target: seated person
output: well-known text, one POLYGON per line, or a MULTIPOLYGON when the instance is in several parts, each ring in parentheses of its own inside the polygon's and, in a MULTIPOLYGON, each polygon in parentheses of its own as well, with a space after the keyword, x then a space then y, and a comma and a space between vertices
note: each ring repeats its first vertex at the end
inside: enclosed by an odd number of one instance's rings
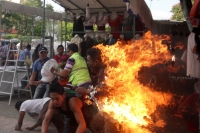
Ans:
MULTIPOLYGON (((22 101, 18 101, 15 105, 15 109, 19 112, 19 116, 17 125, 15 126, 15 130, 20 130, 22 126, 24 117, 27 112, 31 117, 35 118, 35 117, 37 118, 37 122, 32 126, 30 127, 26 127, 26 129, 31 130, 33 130, 39 126, 41 126, 44 118, 47 111, 50 99, 51 98, 45 98, 41 99, 37 99, 22 101)), ((51 121, 56 127, 59 133, 62 133, 64 130, 64 123, 61 115, 54 113, 52 118, 51 121)))
POLYGON ((51 100, 50 100, 48 109, 42 124, 42 132, 40 133, 46 133, 48 129, 48 127, 53 115, 57 108, 62 114, 63 114, 69 118, 70 118, 70 120, 67 127, 68 129, 65 128, 65 130, 69 130, 70 133, 83 133, 86 129, 86 124, 81 110, 83 106, 83 105, 80 99, 76 97, 67 97, 63 87, 59 84, 53 84, 50 89, 50 94, 51 100))
POLYGON ((42 78, 41 72, 43 65, 51 58, 47 57, 48 51, 46 47, 41 47, 39 50, 39 59, 36 60, 33 65, 32 72, 29 82, 29 84, 24 88, 27 89, 29 88, 29 86, 33 85, 37 86, 33 99, 43 98, 44 97, 48 97, 49 95, 49 82, 44 82, 41 80, 42 78), (38 73, 38 81, 35 81, 36 76, 38 73))

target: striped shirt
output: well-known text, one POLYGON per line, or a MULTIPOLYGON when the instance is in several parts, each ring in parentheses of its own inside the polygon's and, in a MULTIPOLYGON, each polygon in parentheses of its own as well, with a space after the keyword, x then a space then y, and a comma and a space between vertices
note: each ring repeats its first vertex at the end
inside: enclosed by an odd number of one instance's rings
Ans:
POLYGON ((69 58, 67 61, 67 62, 64 69, 67 70, 72 71, 73 66, 75 65, 75 61, 74 58, 69 58))

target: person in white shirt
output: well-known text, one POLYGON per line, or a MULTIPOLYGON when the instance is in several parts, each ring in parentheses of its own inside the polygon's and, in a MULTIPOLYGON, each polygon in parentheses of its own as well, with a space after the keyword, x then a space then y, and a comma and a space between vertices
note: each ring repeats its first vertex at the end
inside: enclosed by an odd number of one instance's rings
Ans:
MULTIPOLYGON (((36 118, 37 118, 37 122, 32 126, 30 127, 26 127, 27 130, 33 130, 39 126, 41 126, 46 113, 48 109, 49 102, 51 98, 47 97, 46 98, 38 99, 34 99, 23 101, 19 101, 15 104, 15 108, 18 112, 19 110, 19 115, 18 122, 15 127, 15 130, 20 130, 22 126, 25 113, 26 113, 30 114, 28 115, 35 119, 36 118)), ((62 115, 61 115, 57 112, 55 112, 53 117, 52 117, 51 121, 56 127, 59 133, 62 133, 64 130, 64 124, 63 120, 62 115)))

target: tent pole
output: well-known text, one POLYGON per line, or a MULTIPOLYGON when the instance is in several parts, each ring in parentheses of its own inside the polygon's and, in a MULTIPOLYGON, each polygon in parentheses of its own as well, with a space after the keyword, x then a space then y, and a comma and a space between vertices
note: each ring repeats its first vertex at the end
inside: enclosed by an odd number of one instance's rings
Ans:
POLYGON ((34 15, 32 18, 32 29, 31 27, 32 33, 32 39, 34 39, 34 15))
POLYGON ((45 32, 45 0, 43 0, 43 15, 42 28, 42 45, 44 46, 45 32))
POLYGON ((62 32, 62 19, 61 22, 61 46, 62 44, 62 40, 63 42, 62 35, 63 35, 62 32))
POLYGON ((1 38, 1 29, 2 31, 1 27, 2 28, 1 24, 2 14, 2 5, 0 3, 0 40, 1 38))
POLYGON ((133 38, 135 38, 135 31, 136 33, 135 24, 135 16, 133 16, 133 38))
POLYGON ((67 23, 68 25, 67 20, 67 12, 64 14, 66 14, 65 19, 65 55, 66 53, 66 48, 67 44, 66 44, 68 32, 68 28, 67 23))
POLYGON ((53 18, 53 52, 52 50, 53 53, 52 54, 54 58, 54 39, 55 41, 54 36, 54 28, 55 20, 53 18))

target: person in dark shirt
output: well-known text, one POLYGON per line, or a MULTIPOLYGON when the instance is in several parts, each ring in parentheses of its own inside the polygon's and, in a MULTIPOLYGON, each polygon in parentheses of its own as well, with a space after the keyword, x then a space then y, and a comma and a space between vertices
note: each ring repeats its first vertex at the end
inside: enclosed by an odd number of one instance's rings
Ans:
MULTIPOLYGON (((105 73, 104 72, 106 67, 105 66, 102 61, 101 56, 101 51, 97 48, 89 48, 86 53, 87 57, 87 64, 89 68, 91 80, 92 80, 92 85, 94 86, 98 86, 99 89, 97 94, 94 95, 96 96, 94 97, 99 98, 106 95, 106 94, 102 87, 105 75, 105 73)), ((87 128, 88 126, 92 132, 97 133, 103 132, 104 130, 104 124, 105 124, 104 120, 105 120, 103 116, 98 113, 98 108, 95 103, 89 105, 83 101, 84 106, 83 111, 84 116, 87 124, 87 128)), ((79 87, 76 89, 76 93, 79 94, 85 94, 90 95, 90 90, 87 88, 81 87, 79 87)))
POLYGON ((82 102, 81 101, 78 97, 67 97, 65 92, 64 91, 64 87, 57 83, 55 84, 53 84, 50 88, 50 94, 51 100, 50 100, 48 109, 42 124, 42 129, 41 133, 46 133, 48 129, 48 126, 50 122, 55 111, 58 110, 67 117, 71 119, 70 120, 68 124, 68 131, 74 133, 83 133, 86 129, 86 123, 81 110, 83 106, 82 102))
MULTIPOLYGON (((89 48, 86 53, 87 57, 87 64, 89 69, 90 75, 90 77, 92 81, 92 85, 95 86, 100 86, 104 80, 105 74, 104 76, 104 71, 106 67, 103 63, 101 57, 101 51, 97 48, 89 48)), ((88 94, 89 96, 90 91, 87 90, 89 89, 84 89, 84 87, 79 87, 76 89, 76 93, 81 94, 88 94)))

